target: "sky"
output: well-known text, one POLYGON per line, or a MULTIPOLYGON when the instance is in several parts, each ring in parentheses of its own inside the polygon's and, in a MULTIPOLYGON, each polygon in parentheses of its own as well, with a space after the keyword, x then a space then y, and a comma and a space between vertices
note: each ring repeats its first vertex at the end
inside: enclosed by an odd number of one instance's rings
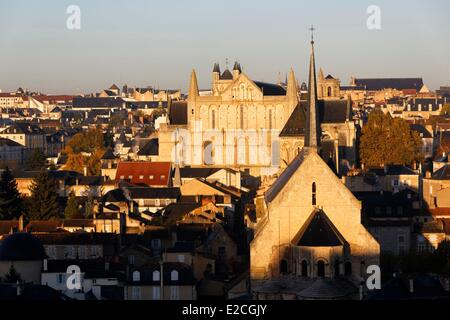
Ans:
POLYGON ((21 87, 51 94, 72 94, 96 92, 109 87, 113 83, 135 87, 151 86, 161 89, 180 89, 186 92, 192 68, 196 70, 201 90, 210 87, 213 64, 219 61, 223 71, 228 58, 230 69, 235 60, 239 61, 251 79, 275 83, 292 68, 300 82, 307 79, 310 31, 311 23, 315 26, 316 67, 322 67, 325 73, 341 79, 343 85, 348 85, 351 77, 422 77, 431 90, 450 83, 450 1, 446 0, 343 0, 339 1, 321 0, 138 0, 39 0, 0 0, 0 88, 4 93, 21 87), (66 13, 68 5, 77 5, 81 10, 81 30, 69 30, 65 24, 70 15, 66 13), (368 30, 366 23, 369 16, 366 11, 371 4, 380 7, 381 30, 368 30))

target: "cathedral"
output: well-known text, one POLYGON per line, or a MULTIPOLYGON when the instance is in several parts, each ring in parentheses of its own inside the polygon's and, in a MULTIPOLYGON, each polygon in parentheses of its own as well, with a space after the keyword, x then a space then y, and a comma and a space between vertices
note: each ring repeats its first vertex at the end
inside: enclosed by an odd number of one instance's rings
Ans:
MULTIPOLYGON (((159 134, 159 161, 173 161, 181 166, 230 168, 247 172, 254 176, 271 176, 280 172, 290 163, 304 146, 307 98, 298 87, 293 70, 290 71, 285 86, 253 80, 243 71, 241 65, 236 62, 231 72, 227 67, 222 73, 219 64, 215 64, 212 71, 211 91, 205 93, 200 91, 195 70, 191 74, 188 97, 186 102, 175 102, 171 104, 167 123, 160 126, 159 134)), ((321 71, 318 86, 319 90, 317 108, 318 139, 323 140, 322 156, 333 168, 336 173, 343 173, 355 163, 356 126, 352 118, 351 100, 347 99, 340 99, 339 81, 329 76, 324 78, 321 71)))
POLYGON ((302 130, 303 146, 273 183, 256 199, 257 215, 258 219, 250 246, 250 276, 254 299, 357 299, 363 290, 361 284, 367 277, 367 267, 371 265, 379 265, 380 246, 361 223, 361 204, 339 179, 331 167, 323 158, 323 131, 320 108, 328 104, 320 100, 316 78, 314 54, 314 43, 312 40, 307 100, 296 107, 297 112, 303 115, 296 118, 305 120, 302 130))

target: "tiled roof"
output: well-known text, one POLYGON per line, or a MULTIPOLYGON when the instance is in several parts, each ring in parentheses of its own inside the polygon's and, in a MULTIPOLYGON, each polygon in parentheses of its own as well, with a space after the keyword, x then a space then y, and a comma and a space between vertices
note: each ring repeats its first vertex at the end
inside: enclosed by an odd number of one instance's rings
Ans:
POLYGON ((153 186, 169 186, 171 179, 171 162, 120 162, 117 169, 116 176, 116 180, 124 180, 132 183, 133 184, 153 186))

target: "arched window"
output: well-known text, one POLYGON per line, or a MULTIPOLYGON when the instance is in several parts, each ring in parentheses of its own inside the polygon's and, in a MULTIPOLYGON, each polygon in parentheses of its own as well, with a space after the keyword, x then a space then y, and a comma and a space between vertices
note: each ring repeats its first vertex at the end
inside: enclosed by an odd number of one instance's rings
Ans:
POLYGON ((308 277, 308 264, 306 260, 303 260, 301 263, 301 276, 304 277, 308 277))
POLYGON ((321 260, 317 262, 317 276, 320 277, 325 277, 325 262, 321 260))
POLYGON ((327 92, 327 96, 330 97, 332 96, 332 88, 330 87, 328 87, 327 92))
POLYGON ((133 277, 133 281, 136 282, 140 281, 140 272, 138 271, 134 271, 132 277, 133 277))
POLYGON ((153 281, 160 281, 160 272, 156 270, 153 272, 153 273, 152 277, 153 281))
POLYGON ((281 259, 280 266, 280 273, 283 274, 287 274, 288 272, 288 265, 287 261, 283 259, 282 261, 281 259))
POLYGON ((206 165, 212 165, 214 164, 213 143, 210 141, 205 141, 203 145, 203 164, 206 165))
POLYGON ((178 271, 174 270, 171 273, 171 281, 178 281, 179 279, 179 275, 178 271))
POLYGON ((211 113, 211 129, 216 129, 216 114, 215 110, 212 110, 211 113))
POLYGON ((244 107, 242 106, 240 106, 240 113, 239 117, 240 123, 240 129, 242 129, 243 131, 244 127, 244 107))
POLYGON ((344 271, 346 276, 350 276, 352 273, 352 266, 351 262, 346 262, 344 267, 344 271))
POLYGON ((316 191, 317 192, 316 184, 315 181, 312 185, 312 205, 315 206, 317 205, 316 191))

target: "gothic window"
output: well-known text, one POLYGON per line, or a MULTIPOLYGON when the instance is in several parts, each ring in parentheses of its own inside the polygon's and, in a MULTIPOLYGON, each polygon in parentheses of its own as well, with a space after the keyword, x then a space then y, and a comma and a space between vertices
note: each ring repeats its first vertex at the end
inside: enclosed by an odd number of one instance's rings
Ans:
POLYGON ((328 87, 327 92, 327 96, 330 97, 332 96, 332 88, 330 87, 328 87))
POLYGON ((351 262, 346 262, 344 268, 344 272, 346 276, 350 276, 352 273, 352 266, 351 262))
POLYGON ((317 191, 316 185, 315 181, 312 185, 312 205, 315 206, 317 205, 316 191, 317 191))
POLYGON ((301 276, 304 277, 308 277, 308 264, 306 260, 303 260, 301 263, 301 276))
POLYGON ((321 260, 319 262, 318 260, 317 267, 317 276, 319 277, 323 277, 321 278, 325 277, 325 262, 321 260))
POLYGON ((280 273, 283 274, 287 274, 288 272, 288 266, 287 261, 283 259, 282 261, 281 259, 280 266, 280 273))

